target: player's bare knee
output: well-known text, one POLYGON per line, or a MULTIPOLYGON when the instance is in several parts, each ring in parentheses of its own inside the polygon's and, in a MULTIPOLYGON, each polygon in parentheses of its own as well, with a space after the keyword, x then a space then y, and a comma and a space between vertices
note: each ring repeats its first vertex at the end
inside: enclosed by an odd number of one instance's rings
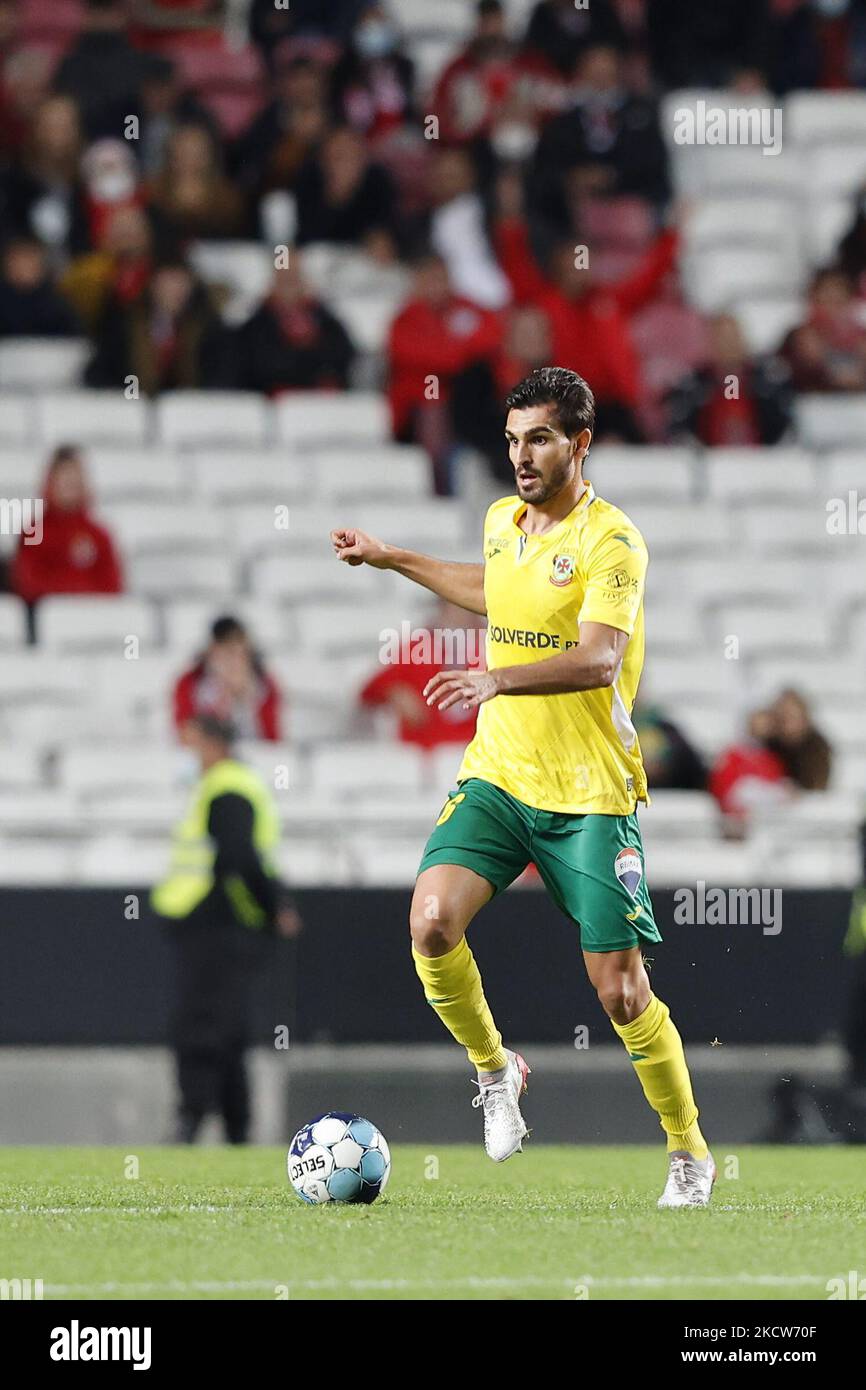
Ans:
POLYGON ((417 905, 413 902, 410 914, 410 933, 413 945, 420 954, 430 956, 437 956, 445 954, 457 944, 463 934, 463 928, 444 904, 438 903, 435 915, 431 915, 429 903, 423 902, 417 905))
POLYGON ((631 1018, 637 998, 637 992, 632 982, 625 976, 617 976, 602 982, 597 986, 597 994, 600 1002, 607 1015, 618 1021, 624 1018, 631 1018))

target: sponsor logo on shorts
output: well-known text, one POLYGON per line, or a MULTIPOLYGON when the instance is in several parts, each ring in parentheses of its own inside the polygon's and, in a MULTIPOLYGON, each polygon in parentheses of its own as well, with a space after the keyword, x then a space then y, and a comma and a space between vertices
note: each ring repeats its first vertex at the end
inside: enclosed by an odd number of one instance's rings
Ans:
POLYGON ((614 864, 614 871, 617 878, 626 888, 633 898, 643 876, 643 869, 639 850, 629 847, 619 851, 615 857, 614 864))
POLYGON ((575 560, 573 556, 562 554, 558 554, 553 557, 553 567, 549 582, 558 587, 565 587, 574 580, 575 560))

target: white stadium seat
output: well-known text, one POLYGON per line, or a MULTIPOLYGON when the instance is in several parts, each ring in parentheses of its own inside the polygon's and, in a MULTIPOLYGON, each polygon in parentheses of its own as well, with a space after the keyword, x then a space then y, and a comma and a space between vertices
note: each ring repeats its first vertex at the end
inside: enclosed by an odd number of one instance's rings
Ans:
POLYGON ((825 91, 798 91, 787 96, 784 107, 784 137, 798 145, 842 143, 850 136, 858 140, 866 139, 866 96, 861 92, 825 91))
POLYGON ((732 699, 739 693, 742 680, 739 662, 725 659, 720 644, 715 644, 711 647, 704 641, 687 654, 655 656, 657 631, 649 642, 647 660, 639 691, 639 700, 650 705, 660 705, 664 714, 668 698, 695 698, 699 701, 723 696, 732 699))
POLYGON ((151 552, 179 552, 207 549, 223 549, 226 543, 227 519, 223 513, 199 503, 140 501, 113 504, 100 509, 98 516, 114 534, 126 553, 133 556, 151 552))
POLYGON ((80 385, 84 368, 92 352, 91 344, 85 339, 10 338, 0 343, 0 390, 27 390, 40 391, 73 388, 80 385))
POLYGON ((267 293, 274 274, 274 255, 272 249, 253 241, 201 241, 193 243, 189 250, 189 262, 205 282, 228 291, 228 298, 222 309, 224 319, 230 324, 237 325, 245 321, 258 306, 267 293))
POLYGON ((643 535, 651 556, 666 550, 682 554, 691 551, 704 555, 708 552, 730 549, 731 525, 728 515, 704 504, 680 505, 666 505, 640 502, 629 508, 629 515, 643 535))
POLYGON ((780 447, 774 449, 754 447, 708 449, 703 453, 702 464, 710 498, 722 500, 746 500, 753 497, 769 497, 784 505, 792 498, 815 498, 816 476, 811 456, 800 449, 780 447))
POLYGON ((192 483, 188 463, 173 451, 157 447, 143 448, 96 446, 85 453, 85 461, 89 485, 100 504, 132 499, 164 500, 171 498, 179 499, 191 490, 192 483))
POLYGON ((827 393, 823 394, 801 395, 795 403, 795 414, 798 434, 805 445, 823 451, 851 446, 862 447, 866 434, 866 394, 827 393))
POLYGON ((210 600, 180 600, 166 604, 163 614, 163 623, 167 648, 181 656, 186 664, 206 647, 211 626, 216 618, 227 615, 236 617, 246 625, 254 645, 264 652, 267 659, 273 650, 290 646, 295 639, 294 618, 291 611, 277 604, 246 598, 227 590, 225 594, 210 600))
POLYGON ((777 249, 713 247, 701 252, 690 252, 683 262, 683 278, 691 299, 703 313, 730 312, 738 300, 753 293, 793 294, 799 289, 803 278, 803 267, 799 258, 782 248, 777 249))
MULTIPOLYGON (((858 492, 858 501, 866 498, 866 452, 862 449, 851 449, 838 451, 818 461, 818 475, 822 499, 847 498, 849 491, 853 490, 858 492)), ((864 517, 864 531, 866 531, 866 517, 864 517)))
POLYGON ((58 782, 61 787, 82 797, 95 798, 152 792, 157 795, 170 794, 179 787, 179 768, 178 749, 169 745, 135 746, 120 742, 116 745, 94 743, 88 746, 69 746, 60 751, 56 767, 58 782))
POLYGON ((811 265, 818 267, 834 260, 840 242, 852 224, 854 213, 854 208, 849 194, 831 196, 824 193, 816 194, 807 189, 801 204, 806 252, 811 265))
POLYGON ((798 152, 804 188, 808 187, 809 196, 813 199, 829 198, 853 195, 866 179, 866 146, 862 143, 832 142, 813 146, 806 152, 798 152))
MULTIPOLYGON (((427 497, 416 501, 387 501, 359 506, 351 522, 361 529, 396 544, 411 547, 432 548, 434 553, 447 556, 454 545, 467 539, 466 517, 462 503, 456 499, 427 497)), ((477 517, 472 520, 477 526, 477 517)))
POLYGON ((40 644, 49 649, 111 650, 122 658, 130 637, 138 638, 140 650, 154 649, 158 641, 158 622, 154 608, 145 598, 126 596, 80 596, 64 595, 41 599, 37 614, 37 632, 40 644))
POLYGON ((132 588, 137 592, 151 596, 165 598, 198 594, 217 598, 237 588, 237 567, 233 556, 215 550, 210 553, 198 552, 194 549, 186 553, 161 553, 139 554, 131 559, 128 566, 132 588))
POLYGON ((788 253, 799 251, 799 208, 797 199, 728 196, 700 199, 685 221, 685 237, 687 249, 697 251, 713 245, 755 247, 784 245, 788 253))
POLYGON ((828 631, 823 613, 814 605, 767 603, 759 604, 732 604, 721 607, 715 618, 715 626, 721 642, 731 635, 738 639, 740 656, 770 652, 821 648, 826 649, 833 644, 834 634, 828 631))
POLYGON ((309 777, 306 760, 295 747, 271 741, 244 741, 238 745, 238 756, 257 772, 277 799, 281 801, 290 797, 295 801, 304 794, 309 785, 309 777))
POLYGON ((79 847, 69 842, 52 843, 48 851, 45 836, 29 838, 6 836, 0 842, 0 883, 4 886, 21 886, 64 885, 76 881, 76 867, 80 851, 79 847))
POLYGON ((394 498, 410 497, 427 498, 431 485, 431 463, 425 451, 412 445, 383 445, 373 448, 355 449, 351 447, 315 455, 306 471, 314 476, 316 488, 321 495, 338 503, 378 496, 394 498))
POLYGON ((351 863, 354 882, 367 887, 371 886, 409 888, 415 882, 424 844, 415 837, 407 838, 397 838, 383 835, 360 835, 349 837, 345 847, 351 863))
POLYGON ((5 789, 26 790, 40 785, 43 781, 43 762, 42 755, 36 747, 25 747, 4 742, 0 744, 0 788, 5 789))
POLYGON ((803 503, 799 507, 785 504, 784 498, 779 498, 779 505, 757 499, 749 505, 745 503, 736 507, 736 523, 739 533, 752 548, 799 554, 806 552, 822 555, 829 559, 835 549, 840 549, 840 538, 830 535, 828 528, 828 515, 823 501, 818 497, 810 504, 803 503))
POLYGON ((297 887, 314 886, 344 886, 354 881, 351 865, 344 845, 336 843, 329 837, 299 839, 294 835, 290 840, 284 841, 278 850, 277 859, 280 871, 286 882, 297 887))
POLYGON ((790 330, 802 323, 806 314, 805 300, 802 295, 776 295, 767 296, 751 295, 744 299, 735 298, 730 307, 730 311, 739 323, 750 351, 758 355, 765 355, 777 351, 790 330))
POLYGON ((26 606, 20 598, 11 594, 0 594, 0 650, 19 648, 27 643, 27 613, 26 606))
POLYGON ((221 447, 234 443, 260 447, 269 442, 271 427, 270 403, 261 396, 250 392, 218 391, 175 391, 161 396, 155 406, 159 437, 166 445, 185 446, 210 444, 221 447))
POLYGON ((36 421, 35 406, 30 399, 8 392, 2 392, 0 396, 0 446, 4 447, 29 445, 33 441, 36 421))
POLYGON ((341 602, 323 603, 304 603, 296 609, 296 621, 302 647, 310 653, 327 654, 353 653, 368 658, 372 672, 383 653, 387 655, 386 641, 391 640, 393 644, 399 644, 401 637, 401 622, 411 621, 412 609, 407 606, 402 609, 392 601, 379 601, 374 605, 369 602, 351 609, 341 602), (383 633, 397 635, 392 638, 382 638, 383 633))
POLYGON ((385 793, 390 789, 422 791, 425 784, 425 765, 423 753, 412 744, 384 744, 368 741, 363 743, 346 743, 318 749, 310 757, 310 786, 312 790, 330 796, 334 802, 341 802, 362 790, 373 789, 385 793))
POLYGON ((47 446, 69 443, 85 446, 96 444, 113 444, 142 445, 149 434, 150 406, 144 399, 127 399, 122 389, 114 390, 87 390, 44 393, 33 400, 38 435, 47 446))
MULTIPOLYGON (((5 447, 0 450, 0 497, 34 497, 39 495, 45 474, 46 458, 43 450, 30 447, 5 447)), ((0 413, 3 407, 0 403, 0 413)))
POLYGON ((316 472, 308 466, 301 468, 291 457, 286 449, 270 449, 228 450, 212 448, 204 451, 193 451, 189 460, 190 471, 200 496, 210 501, 231 502, 251 501, 255 498, 266 498, 273 502, 285 502, 294 497, 304 495, 309 487, 309 474, 316 472))
POLYGON ((345 393, 313 392, 289 394, 275 403, 274 409, 279 440, 302 458, 302 450, 320 448, 337 443, 358 447, 384 442, 390 436, 390 423, 386 398, 380 393, 349 392, 345 393))
POLYGON ((596 492, 629 514, 631 502, 637 498, 654 501, 670 499, 678 503, 689 503, 692 499, 696 470, 694 453, 690 448, 663 446, 623 446, 602 444, 592 448, 585 467, 585 477, 591 481, 596 492))

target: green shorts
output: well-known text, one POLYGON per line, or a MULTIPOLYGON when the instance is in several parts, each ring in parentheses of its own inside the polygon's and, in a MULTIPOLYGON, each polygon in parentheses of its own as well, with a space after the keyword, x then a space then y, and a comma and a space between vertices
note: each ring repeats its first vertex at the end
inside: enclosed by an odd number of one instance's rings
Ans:
POLYGON ((460 864, 488 880, 497 893, 517 879, 530 862, 534 862, 553 901, 580 929, 582 950, 606 953, 660 940, 646 883, 642 842, 636 811, 628 815, 554 813, 533 808, 484 780, 469 778, 450 794, 425 848, 418 873, 437 864, 460 864))

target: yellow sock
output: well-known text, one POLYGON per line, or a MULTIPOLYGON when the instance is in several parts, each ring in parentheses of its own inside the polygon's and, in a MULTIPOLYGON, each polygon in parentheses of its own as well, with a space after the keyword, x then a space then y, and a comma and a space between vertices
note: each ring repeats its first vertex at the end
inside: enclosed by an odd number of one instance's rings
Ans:
POLYGON ((455 1039, 465 1047, 470 1061, 481 1071, 493 1071, 505 1066, 507 1060, 502 1041, 485 998, 478 967, 464 937, 450 952, 438 957, 424 957, 412 948, 415 967, 424 987, 425 997, 455 1039))
POLYGON ((697 1122, 699 1112, 695 1103, 681 1038, 670 1017, 670 1010, 652 993, 648 1006, 640 1016, 628 1024, 620 1025, 612 1021, 612 1026, 627 1048, 648 1102, 660 1117, 660 1123, 666 1134, 668 1152, 680 1149, 688 1151, 698 1159, 705 1159, 708 1149, 697 1122))

